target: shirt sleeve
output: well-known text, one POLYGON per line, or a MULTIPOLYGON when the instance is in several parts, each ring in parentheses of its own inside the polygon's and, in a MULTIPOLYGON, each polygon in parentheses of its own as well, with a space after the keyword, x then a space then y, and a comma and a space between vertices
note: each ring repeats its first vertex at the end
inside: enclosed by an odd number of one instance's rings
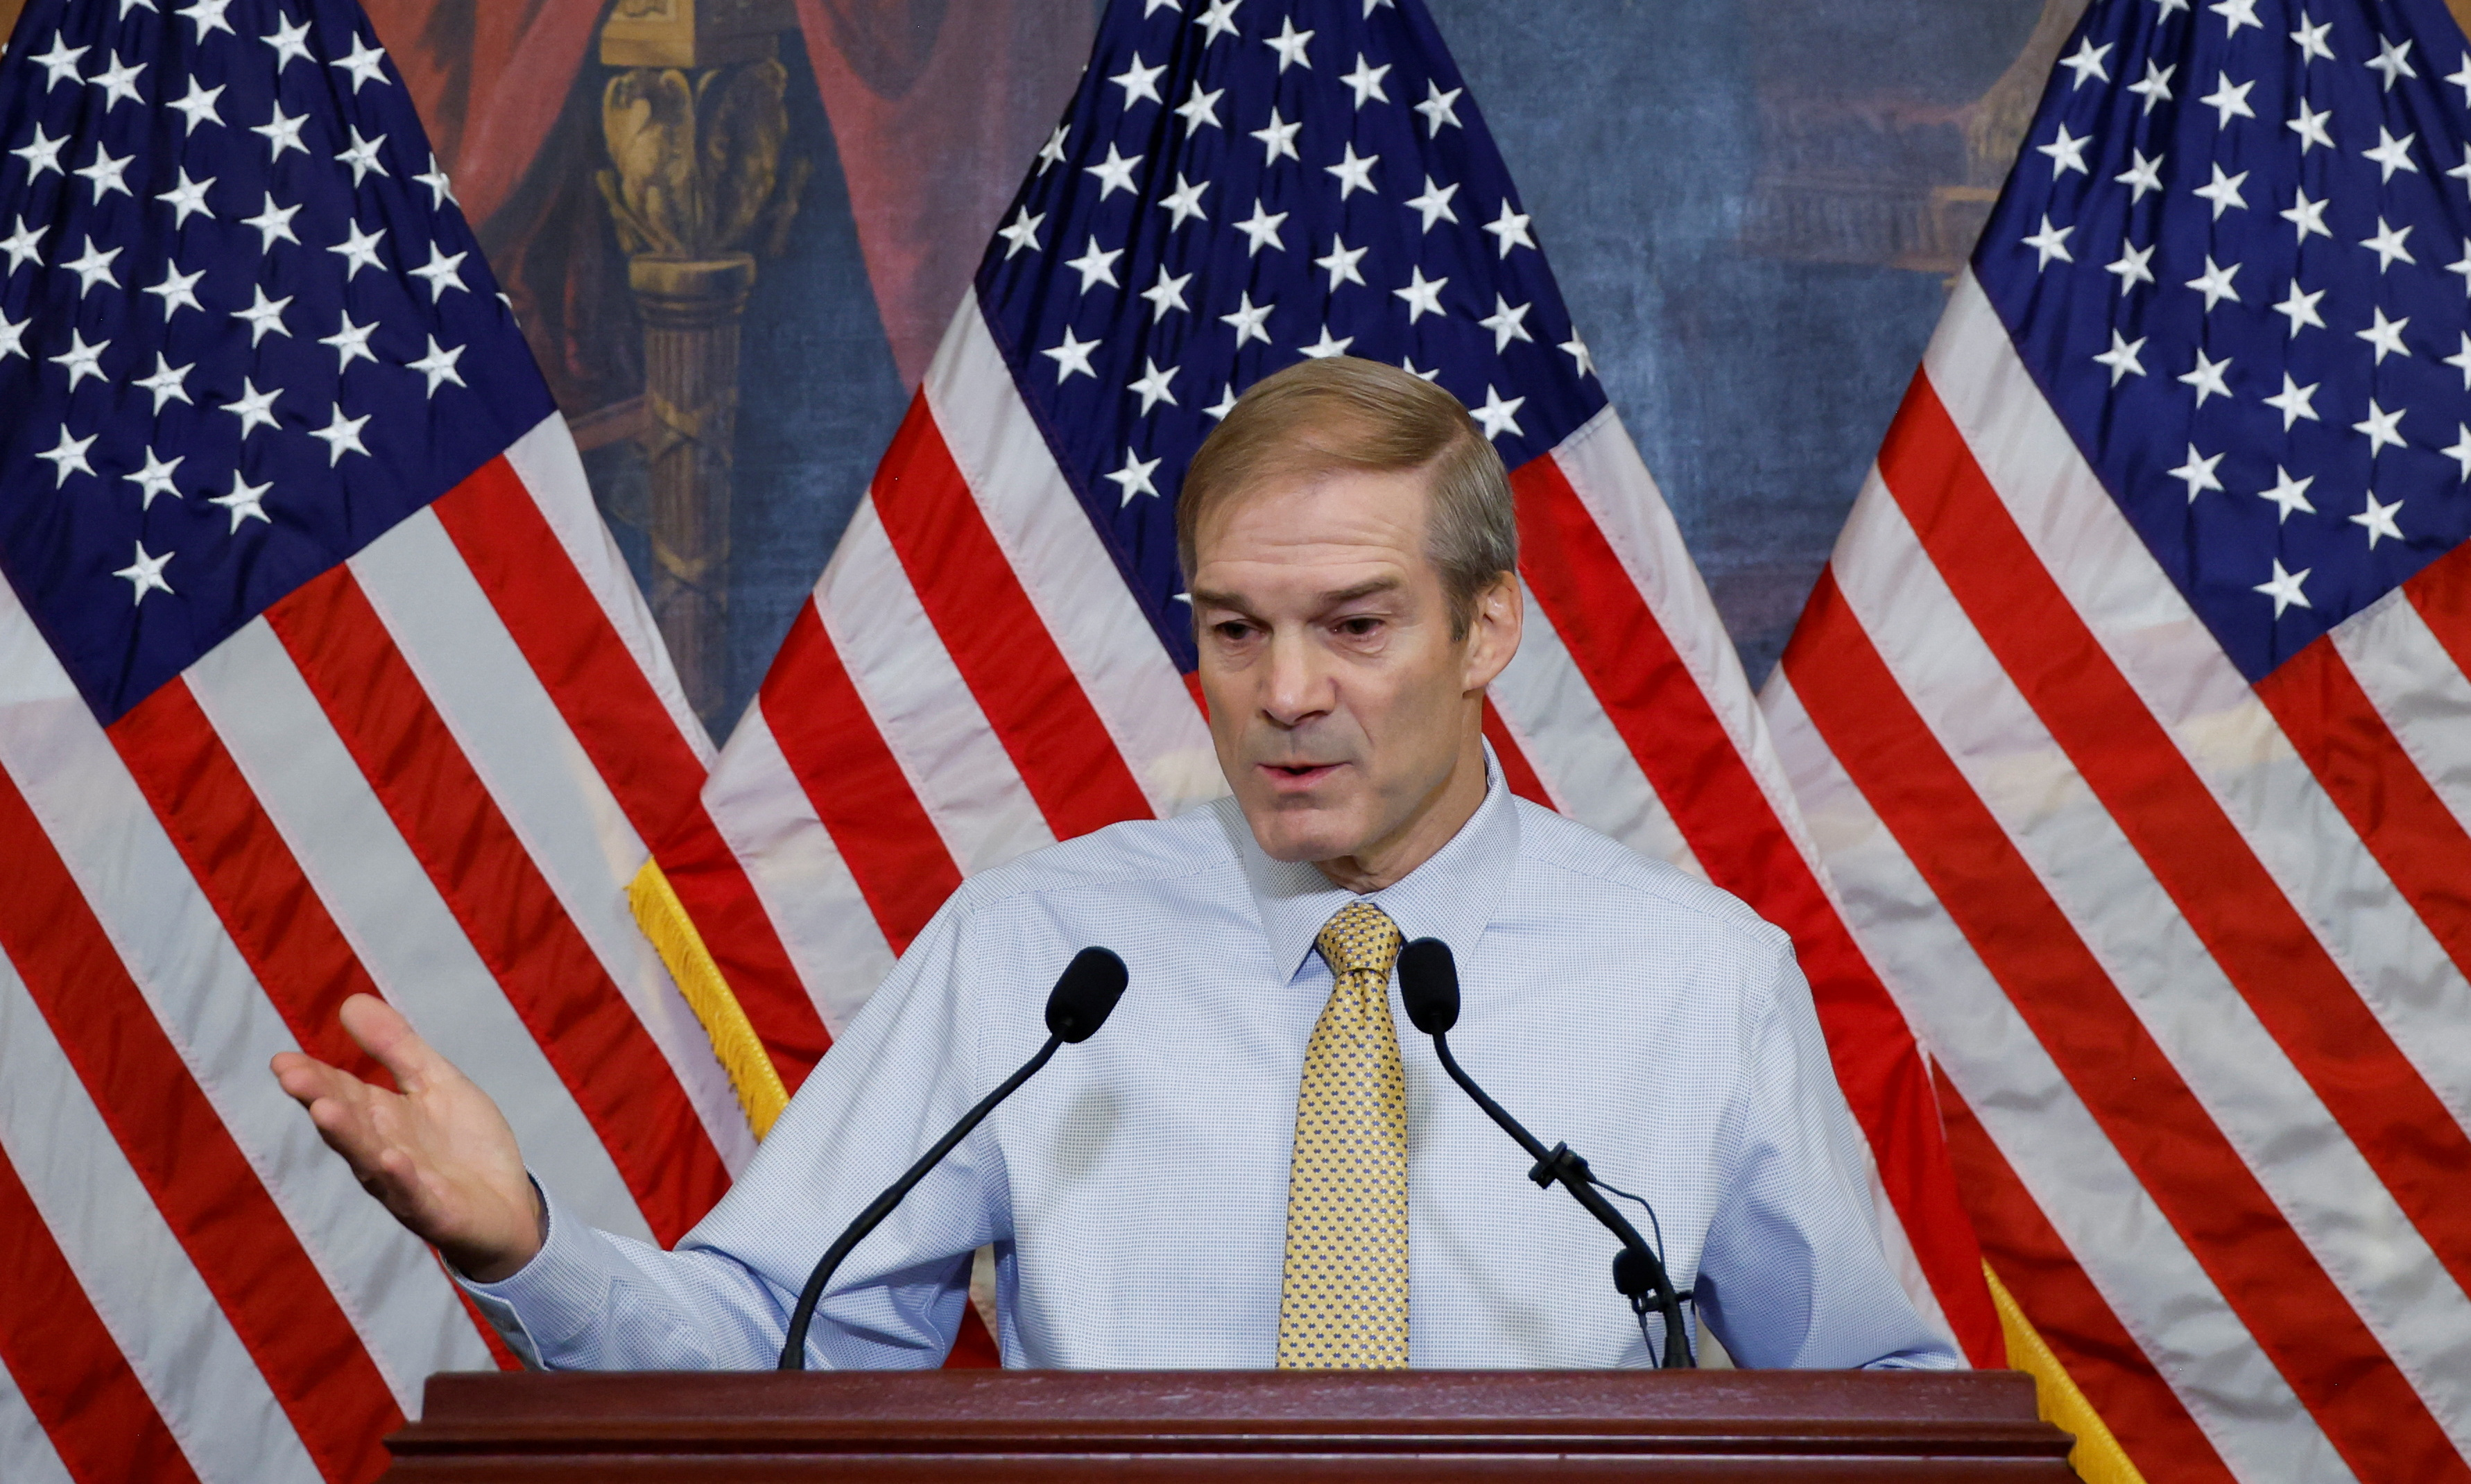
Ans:
MULTIPOLYGON (((498 1284, 458 1280, 527 1366, 549 1369, 762 1369, 776 1363, 793 1304, 812 1265, 844 1227, 983 1094, 972 994, 959 982, 964 916, 958 898, 941 911, 809 1077, 724 1199, 671 1251, 592 1228, 557 1200, 543 1179, 548 1239, 530 1264, 498 1284)), ((953 1150, 843 1262, 826 1292, 809 1336, 808 1366, 817 1369, 907 1369, 938 1366, 949 1350, 966 1306, 969 1257, 977 1246, 1008 1236, 1008 1190, 996 1143, 984 1125, 953 1150)))
POLYGON ((1837 1082, 1808 989, 1789 949, 1780 942, 1766 973, 1749 973, 1743 998, 1742 1075, 1732 1110, 1740 1135, 1694 1285, 1701 1314, 1738 1363, 1751 1367, 1955 1369, 1963 1364, 1951 1339, 1918 1314, 1881 1246, 1863 1143, 1837 1082))

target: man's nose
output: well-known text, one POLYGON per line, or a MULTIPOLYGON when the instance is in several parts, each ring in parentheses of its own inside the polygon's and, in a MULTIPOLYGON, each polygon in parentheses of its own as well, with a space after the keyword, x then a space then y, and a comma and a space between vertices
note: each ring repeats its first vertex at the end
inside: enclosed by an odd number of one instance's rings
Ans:
POLYGON ((1330 710, 1335 685, 1311 646, 1301 637, 1273 633, 1268 646, 1266 671, 1261 699, 1264 715, 1281 726, 1293 727, 1330 710))

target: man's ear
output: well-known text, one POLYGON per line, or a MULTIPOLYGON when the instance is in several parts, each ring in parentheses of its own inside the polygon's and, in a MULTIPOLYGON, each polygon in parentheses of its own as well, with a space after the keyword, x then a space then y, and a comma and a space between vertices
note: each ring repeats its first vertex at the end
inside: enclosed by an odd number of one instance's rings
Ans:
POLYGON ((1504 670, 1518 648, 1522 632, 1523 594, 1515 573, 1503 572, 1493 584, 1478 595, 1471 613, 1466 651, 1465 689, 1471 693, 1484 689, 1504 670))

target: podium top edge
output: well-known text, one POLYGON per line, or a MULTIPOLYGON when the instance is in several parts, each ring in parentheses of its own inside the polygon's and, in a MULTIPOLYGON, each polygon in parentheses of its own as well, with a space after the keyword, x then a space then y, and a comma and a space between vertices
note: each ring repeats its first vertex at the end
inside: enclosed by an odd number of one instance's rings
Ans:
POLYGON ((512 1426, 553 1421, 568 1427, 597 1420, 940 1426, 1175 1425, 1206 1430, 1271 1422, 1314 1430, 1332 1426, 1583 1429, 1714 1423, 1736 1417, 1809 1425, 1992 1425, 2038 1421, 2033 1379, 2020 1372, 1692 1371, 1047 1371, 924 1370, 801 1373, 758 1372, 441 1373, 429 1378, 423 1412, 427 1426, 512 1426))

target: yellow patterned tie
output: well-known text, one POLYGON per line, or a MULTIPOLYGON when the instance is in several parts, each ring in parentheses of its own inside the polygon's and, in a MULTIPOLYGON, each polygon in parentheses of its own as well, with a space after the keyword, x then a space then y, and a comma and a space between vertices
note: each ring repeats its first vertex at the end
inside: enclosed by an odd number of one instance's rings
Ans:
POLYGON ((1336 980, 1307 1045, 1298 1098, 1277 1359, 1278 1368, 1404 1368, 1408 1362, 1409 1232, 1407 1119, 1401 1064, 1386 984, 1402 941, 1399 929, 1379 908, 1358 902, 1342 908, 1322 930, 1315 942, 1336 980))

